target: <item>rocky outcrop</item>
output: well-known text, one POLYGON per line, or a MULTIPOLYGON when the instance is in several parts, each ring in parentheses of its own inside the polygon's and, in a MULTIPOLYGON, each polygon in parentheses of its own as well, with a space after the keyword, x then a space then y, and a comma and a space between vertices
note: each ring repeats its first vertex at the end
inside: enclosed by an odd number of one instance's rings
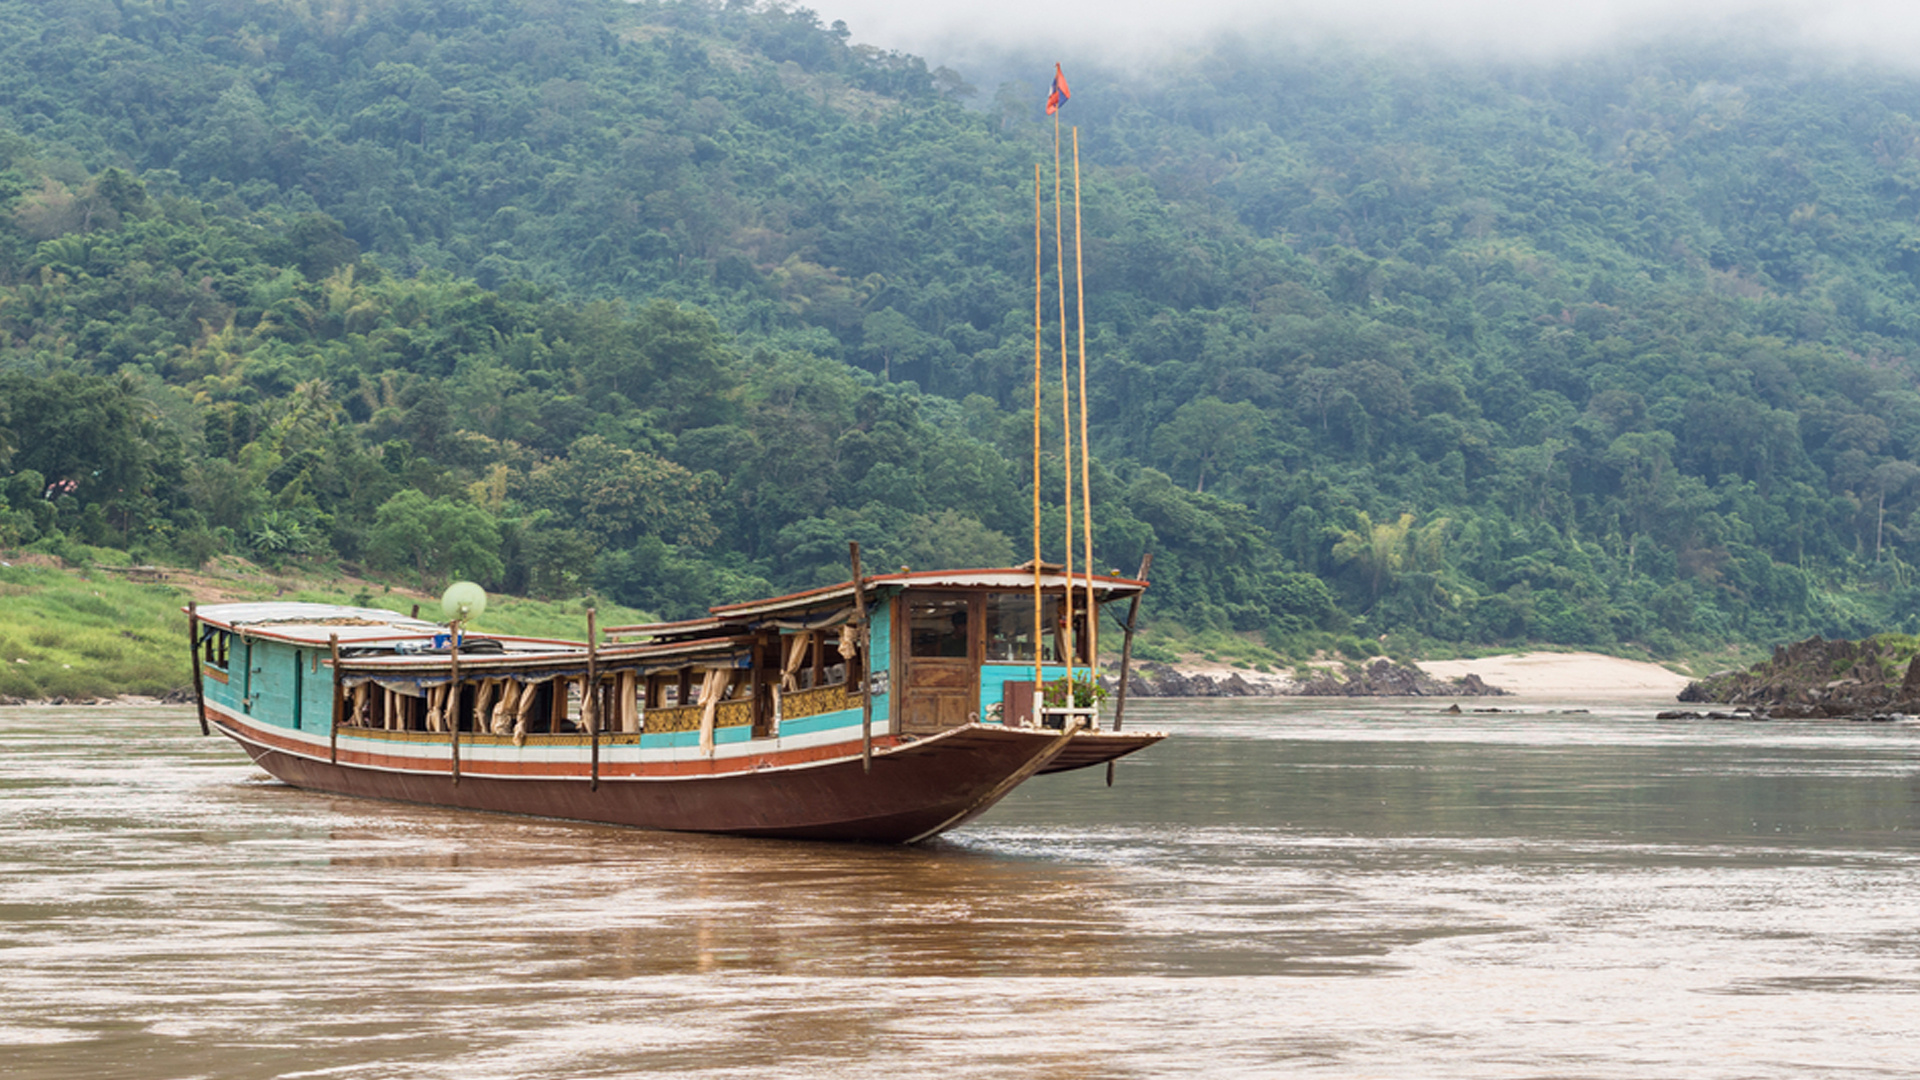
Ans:
POLYGON ((1689 684, 1678 697, 1681 702, 1740 705, 1755 718, 1871 718, 1920 713, 1920 657, 1897 652, 1875 637, 1861 641, 1827 640, 1817 636, 1791 645, 1777 646, 1771 658, 1745 671, 1724 671, 1689 684))
POLYGON ((1487 685, 1476 675, 1470 674, 1455 680, 1441 680, 1413 666, 1398 664, 1386 659, 1376 659, 1364 667, 1348 669, 1342 676, 1327 674, 1301 684, 1291 692, 1303 696, 1503 696, 1507 691, 1487 685))
POLYGON ((1129 681, 1129 695, 1136 697, 1196 697, 1205 698, 1228 697, 1274 696, 1282 692, 1281 688, 1273 683, 1252 681, 1235 672, 1219 678, 1199 673, 1184 673, 1167 664, 1148 662, 1134 669, 1129 681))
POLYGON ((1274 677, 1250 679, 1236 672, 1221 676, 1184 672, 1164 663, 1144 663, 1135 669, 1130 680, 1128 695, 1138 697, 1188 697, 1207 698, 1267 696, 1485 696, 1506 694, 1471 674, 1456 680, 1440 680, 1415 667, 1379 658, 1364 666, 1351 666, 1341 675, 1326 674, 1300 684, 1274 677))

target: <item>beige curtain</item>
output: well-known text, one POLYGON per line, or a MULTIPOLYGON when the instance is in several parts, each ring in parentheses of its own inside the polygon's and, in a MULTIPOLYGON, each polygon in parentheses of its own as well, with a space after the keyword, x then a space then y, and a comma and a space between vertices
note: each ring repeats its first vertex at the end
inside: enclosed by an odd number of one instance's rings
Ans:
POLYGON ((636 733, 640 731, 638 695, 639 691, 639 677, 637 671, 620 671, 617 677, 616 691, 619 708, 620 731, 627 733, 636 733))
POLYGON ((524 745, 532 711, 536 701, 534 690, 534 682, 521 686, 516 708, 512 732, 515 745, 524 745))
POLYGON ((784 690, 800 690, 797 674, 806 661, 814 636, 813 632, 801 632, 792 636, 788 641, 780 686, 784 690))
POLYGON ((426 723, 429 732, 439 732, 445 730, 443 723, 445 714, 445 705, 448 695, 448 687, 444 685, 428 687, 426 723))
POLYGON ((506 734, 511 730, 518 707, 522 692, 521 684, 514 680, 504 680, 497 703, 494 706, 490 719, 489 730, 495 735, 506 734))
POLYGON ((699 744, 701 751, 711 758, 715 748, 714 735, 718 707, 723 693, 732 680, 733 671, 729 668, 709 668, 707 672, 700 691, 700 701, 703 707, 701 720, 699 744))
POLYGON ((487 730, 492 713, 492 699, 497 687, 497 680, 482 679, 476 690, 474 708, 474 728, 476 732, 487 730))

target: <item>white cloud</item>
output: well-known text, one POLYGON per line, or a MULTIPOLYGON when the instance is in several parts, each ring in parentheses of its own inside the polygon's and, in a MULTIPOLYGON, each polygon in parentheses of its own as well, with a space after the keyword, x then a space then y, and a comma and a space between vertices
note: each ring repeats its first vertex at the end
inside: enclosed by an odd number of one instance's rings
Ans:
POLYGON ((1920 6, 1876 0, 1840 0, 1819 4, 1773 0, 1600 0, 1574 4, 1505 0, 1189 0, 1181 4, 1144 0, 1057 0, 1051 3, 1027 0, 819 0, 808 4, 826 21, 845 19, 858 42, 917 53, 937 64, 1003 51, 1064 51, 1116 60, 1190 46, 1221 32, 1256 37, 1337 38, 1360 43, 1438 45, 1451 50, 1511 56, 1561 56, 1627 40, 1681 34, 1739 34, 1776 40, 1829 53, 1899 62, 1920 56, 1920 6))

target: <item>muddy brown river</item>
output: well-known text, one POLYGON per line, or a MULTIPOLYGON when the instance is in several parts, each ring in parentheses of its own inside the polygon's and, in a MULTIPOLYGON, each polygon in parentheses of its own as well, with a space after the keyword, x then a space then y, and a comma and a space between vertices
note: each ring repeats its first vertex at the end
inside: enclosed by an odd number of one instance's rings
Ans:
POLYGON ((1034 780, 977 823, 916 849, 768 842, 660 834, 346 800, 281 787, 178 708, 0 708, 0 1077, 101 1078, 1060 1077, 1893 1077, 1920 1073, 1920 724, 1658 722, 1659 702, 1527 702, 1519 713, 1445 715, 1434 701, 1277 701, 1135 703, 1128 725, 1164 727, 1175 737, 1121 766, 1110 790, 1098 770, 1034 780))

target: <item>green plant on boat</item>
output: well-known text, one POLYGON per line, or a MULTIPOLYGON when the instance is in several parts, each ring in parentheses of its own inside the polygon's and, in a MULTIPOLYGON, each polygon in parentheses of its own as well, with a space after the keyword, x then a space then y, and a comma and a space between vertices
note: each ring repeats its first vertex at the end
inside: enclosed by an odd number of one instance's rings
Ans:
POLYGON ((1107 689, 1090 674, 1061 677, 1043 684, 1043 702, 1047 708, 1066 708, 1070 699, 1072 708, 1094 708, 1107 697, 1107 689))

